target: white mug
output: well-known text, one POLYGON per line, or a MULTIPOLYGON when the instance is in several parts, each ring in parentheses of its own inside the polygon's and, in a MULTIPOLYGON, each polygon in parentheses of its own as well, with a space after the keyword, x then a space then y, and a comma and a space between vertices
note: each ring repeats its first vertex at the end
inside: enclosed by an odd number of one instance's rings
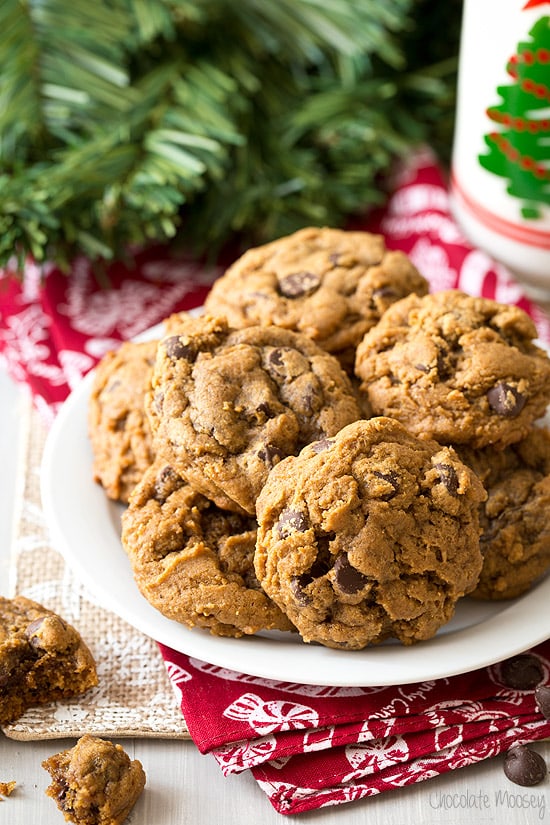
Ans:
POLYGON ((452 158, 450 195, 452 212, 467 238, 509 268, 534 297, 548 299, 550 295, 550 0, 464 0, 460 55, 456 123, 452 158))

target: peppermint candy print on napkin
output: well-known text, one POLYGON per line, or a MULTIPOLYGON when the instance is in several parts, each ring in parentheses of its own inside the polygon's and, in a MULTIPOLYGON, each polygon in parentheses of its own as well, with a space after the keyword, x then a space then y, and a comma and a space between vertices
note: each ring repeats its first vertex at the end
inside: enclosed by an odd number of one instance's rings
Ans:
MULTIPOLYGON (((512 689, 502 682, 500 664, 457 676, 407 685, 383 687, 333 687, 284 683, 232 671, 181 654, 159 645, 191 736, 201 752, 213 754, 225 776, 249 769, 278 812, 288 815, 362 798, 416 782, 498 755, 517 742, 530 742, 550 736, 550 721, 543 718, 536 706, 533 690, 512 689)), ((544 684, 550 683, 550 641, 531 649, 530 654, 539 660, 544 684)))

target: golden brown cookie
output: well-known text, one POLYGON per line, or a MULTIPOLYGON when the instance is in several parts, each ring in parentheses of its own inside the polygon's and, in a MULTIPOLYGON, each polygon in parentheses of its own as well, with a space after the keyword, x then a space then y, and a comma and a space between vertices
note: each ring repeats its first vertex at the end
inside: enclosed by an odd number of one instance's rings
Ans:
POLYGON ((406 645, 430 637, 452 617, 457 600, 476 586, 482 562, 479 546, 478 510, 485 493, 477 476, 459 460, 453 449, 414 437, 394 419, 380 417, 347 425, 337 435, 306 446, 298 456, 285 459, 271 471, 257 502, 258 533, 255 563, 257 576, 266 593, 284 610, 307 642, 316 641, 331 647, 358 649, 394 636, 406 645))
POLYGON ((357 401, 349 379, 335 358, 319 348, 306 336, 276 327, 253 327, 231 331, 225 319, 203 316, 189 321, 183 333, 165 338, 158 347, 152 390, 147 402, 156 452, 193 486, 221 507, 254 514, 256 498, 271 467, 287 455, 294 454, 311 441, 335 434, 341 427, 360 417, 357 401))
POLYGON ((412 431, 445 443, 466 444, 477 448, 490 444, 503 447, 526 436, 533 422, 545 413, 550 397, 550 360, 545 352, 534 344, 537 333, 533 322, 523 310, 487 299, 472 297, 457 291, 449 290, 420 297, 412 295, 391 306, 377 325, 367 333, 357 349, 356 372, 375 414, 391 416, 399 420, 412 431))
POLYGON ((58 615, 39 604, 22 596, 17 596, 12 599, 0 597, 0 724, 5 724, 19 718, 27 708, 78 695, 97 684, 97 673, 92 655, 78 632, 58 615))
POLYGON ((131 760, 120 744, 84 733, 73 748, 54 754, 42 762, 42 767, 50 774, 52 781, 45 793, 55 800, 65 819, 79 825, 121 825, 127 818, 144 788, 146 781, 145 773, 139 760, 131 760))
POLYGON ((93 455, 93 479, 101 484, 109 498, 127 503, 129 494, 154 459, 150 427, 144 408, 145 392, 149 390, 157 346, 157 341, 123 343, 118 350, 107 353, 96 367, 88 408, 88 429, 93 455))
POLYGON ((278 326, 305 334, 327 351, 336 354, 345 367, 353 368, 355 348, 367 330, 373 326, 390 304, 412 292, 424 295, 428 290, 428 284, 403 252, 387 250, 382 236, 358 231, 310 227, 248 251, 232 265, 214 285, 204 304, 209 314, 224 315, 232 327, 239 328, 256 324, 278 326))
POLYGON ((255 519, 249 516, 222 510, 191 487, 169 466, 159 460, 146 473, 143 479, 130 496, 129 506, 122 518, 122 543, 129 557, 136 582, 143 596, 165 616, 190 626, 206 627, 215 635, 237 637, 267 629, 291 630, 291 623, 261 589, 255 575, 253 561, 257 527, 255 519))
POLYGON ((470 449, 456 448, 462 460, 473 468, 487 490, 488 498, 480 507, 481 545, 483 566, 478 585, 471 596, 487 599, 507 599, 523 595, 550 567, 550 432, 544 429, 533 428, 525 439, 499 451, 491 446, 478 451, 470 449))

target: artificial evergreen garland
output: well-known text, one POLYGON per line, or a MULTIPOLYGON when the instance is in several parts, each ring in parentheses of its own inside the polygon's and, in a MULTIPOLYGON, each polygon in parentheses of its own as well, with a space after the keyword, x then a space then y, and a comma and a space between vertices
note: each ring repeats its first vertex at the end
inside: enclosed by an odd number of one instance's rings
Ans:
POLYGON ((382 201, 379 177, 415 142, 426 140, 447 151, 451 137, 461 5, 457 0, 227 0, 1 0, 0 15, 0 265, 16 255, 67 262, 76 251, 94 259, 119 257, 132 245, 180 237, 200 251, 216 249, 237 233, 247 244, 262 242, 308 224, 340 225, 346 217, 382 201))

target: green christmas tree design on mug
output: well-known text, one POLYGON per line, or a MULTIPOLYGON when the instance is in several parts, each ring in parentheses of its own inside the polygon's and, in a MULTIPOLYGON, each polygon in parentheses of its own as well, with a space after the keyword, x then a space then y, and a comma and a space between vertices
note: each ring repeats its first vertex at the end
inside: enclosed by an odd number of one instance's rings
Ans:
MULTIPOLYGON (((522 200, 521 215, 528 220, 541 217, 540 206, 550 204, 550 16, 544 16, 535 23, 529 32, 530 41, 518 43, 516 54, 509 59, 506 69, 514 83, 496 88, 503 102, 487 109, 487 116, 500 127, 483 136, 488 149, 488 154, 479 155, 479 162, 488 171, 508 179, 507 192, 512 196, 522 200)), ((524 8, 546 4, 548 0, 530 0, 524 8)))

